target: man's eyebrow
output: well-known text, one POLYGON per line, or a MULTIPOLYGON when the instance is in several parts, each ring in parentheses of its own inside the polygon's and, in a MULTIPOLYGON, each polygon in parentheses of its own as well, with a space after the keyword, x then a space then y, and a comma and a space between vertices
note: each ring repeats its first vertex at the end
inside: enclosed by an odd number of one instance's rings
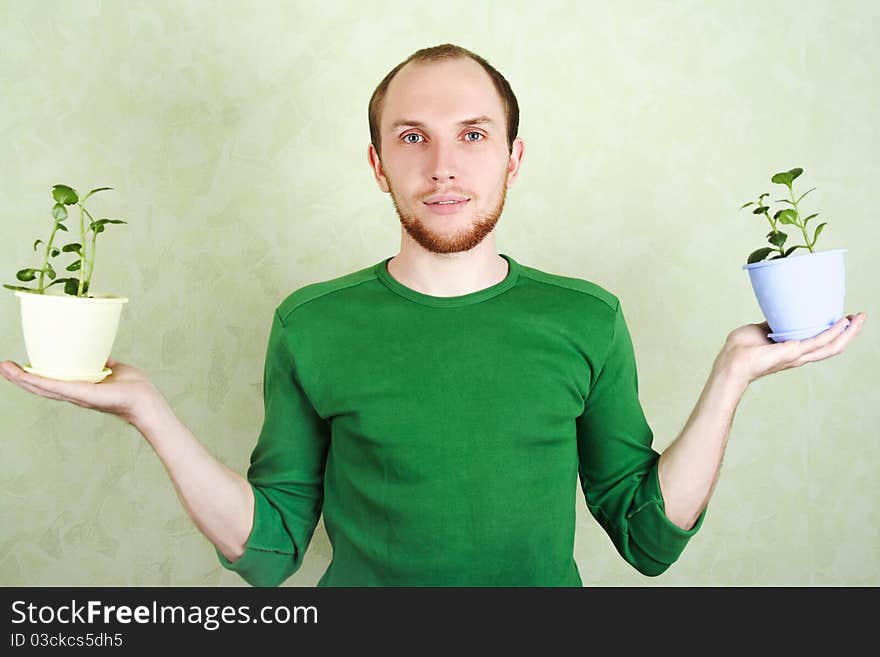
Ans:
MULTIPOLYGON (((486 115, 481 115, 460 121, 456 125, 463 126, 487 124, 494 125, 494 121, 486 115)), ((395 130, 400 127, 417 127, 421 128, 425 127, 425 124, 419 121, 408 119, 401 119, 394 122, 391 127, 391 130, 395 130)))

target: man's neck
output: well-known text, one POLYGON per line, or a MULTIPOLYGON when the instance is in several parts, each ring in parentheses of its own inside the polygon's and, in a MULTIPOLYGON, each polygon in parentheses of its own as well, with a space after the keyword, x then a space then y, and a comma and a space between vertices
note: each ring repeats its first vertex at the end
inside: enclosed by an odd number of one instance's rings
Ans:
POLYGON ((507 277, 509 266, 505 259, 493 251, 484 250, 480 252, 473 250, 467 253, 437 254, 420 249, 418 254, 407 253, 402 250, 387 263, 387 268, 392 277, 405 286, 419 293, 439 297, 459 296, 479 291, 500 283, 507 277))

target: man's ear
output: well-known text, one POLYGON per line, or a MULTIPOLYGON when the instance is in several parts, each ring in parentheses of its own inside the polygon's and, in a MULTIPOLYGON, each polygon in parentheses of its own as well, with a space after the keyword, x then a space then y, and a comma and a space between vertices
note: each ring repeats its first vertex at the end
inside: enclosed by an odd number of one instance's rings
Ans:
POLYGON ((524 152, 524 143, 522 139, 517 137, 513 142, 508 162, 507 175, 507 189, 511 187, 518 176, 524 152))
POLYGON ((375 178, 381 190, 386 193, 390 192, 382 165, 377 151, 371 142, 368 147, 368 160, 371 166, 375 178))

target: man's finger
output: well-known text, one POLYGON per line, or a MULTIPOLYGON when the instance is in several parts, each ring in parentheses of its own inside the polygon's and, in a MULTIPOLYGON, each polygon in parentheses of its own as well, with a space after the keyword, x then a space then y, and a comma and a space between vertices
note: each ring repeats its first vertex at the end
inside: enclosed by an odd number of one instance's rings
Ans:
POLYGON ((82 384, 78 382, 66 381, 62 381, 36 375, 23 370, 16 378, 18 382, 25 383, 31 386, 37 390, 39 394, 44 394, 55 399, 61 399, 69 401, 78 397, 77 390, 82 384))
POLYGON ((844 316, 833 325, 815 336, 814 337, 798 341, 801 347, 801 353, 805 354, 824 346, 833 341, 841 335, 844 328, 850 325, 851 322, 848 316, 844 316))
POLYGON ((63 401, 69 401, 67 398, 39 387, 25 380, 21 377, 17 377, 14 381, 15 384, 27 391, 37 395, 63 401))
POLYGON ((14 376, 22 371, 20 367, 13 361, 4 361, 0 363, 0 370, 2 370, 2 374, 8 378, 10 378, 14 376))
POLYGON ((848 344, 857 337, 860 332, 865 319, 863 315, 851 316, 852 318, 846 330, 842 330, 829 341, 822 345, 804 353, 798 360, 797 364, 800 365, 810 362, 818 361, 843 352, 848 344))
POLYGON ((772 353, 776 353, 782 362, 787 363, 785 367, 797 367, 805 362, 804 357, 831 341, 839 334, 840 328, 847 319, 843 318, 831 327, 811 338, 805 339, 791 339, 766 346, 772 353))

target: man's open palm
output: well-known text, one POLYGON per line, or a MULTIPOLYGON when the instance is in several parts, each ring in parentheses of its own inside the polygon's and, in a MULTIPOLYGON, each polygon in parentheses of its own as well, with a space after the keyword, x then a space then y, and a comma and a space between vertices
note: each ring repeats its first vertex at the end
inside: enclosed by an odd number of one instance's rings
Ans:
POLYGON ((158 391, 143 372, 134 367, 108 358, 106 366, 112 368, 112 373, 99 383, 59 381, 26 372, 13 361, 0 361, 0 372, 6 378, 27 391, 44 397, 66 401, 83 407, 117 415, 129 422, 133 420, 136 409, 158 391))
POLYGON ((730 333, 724 346, 749 383, 765 375, 792 368, 840 354, 860 333, 866 318, 864 313, 845 316, 834 325, 816 336, 802 340, 791 340, 779 343, 774 342, 766 336, 770 331, 769 323, 765 322, 742 326, 730 333))

